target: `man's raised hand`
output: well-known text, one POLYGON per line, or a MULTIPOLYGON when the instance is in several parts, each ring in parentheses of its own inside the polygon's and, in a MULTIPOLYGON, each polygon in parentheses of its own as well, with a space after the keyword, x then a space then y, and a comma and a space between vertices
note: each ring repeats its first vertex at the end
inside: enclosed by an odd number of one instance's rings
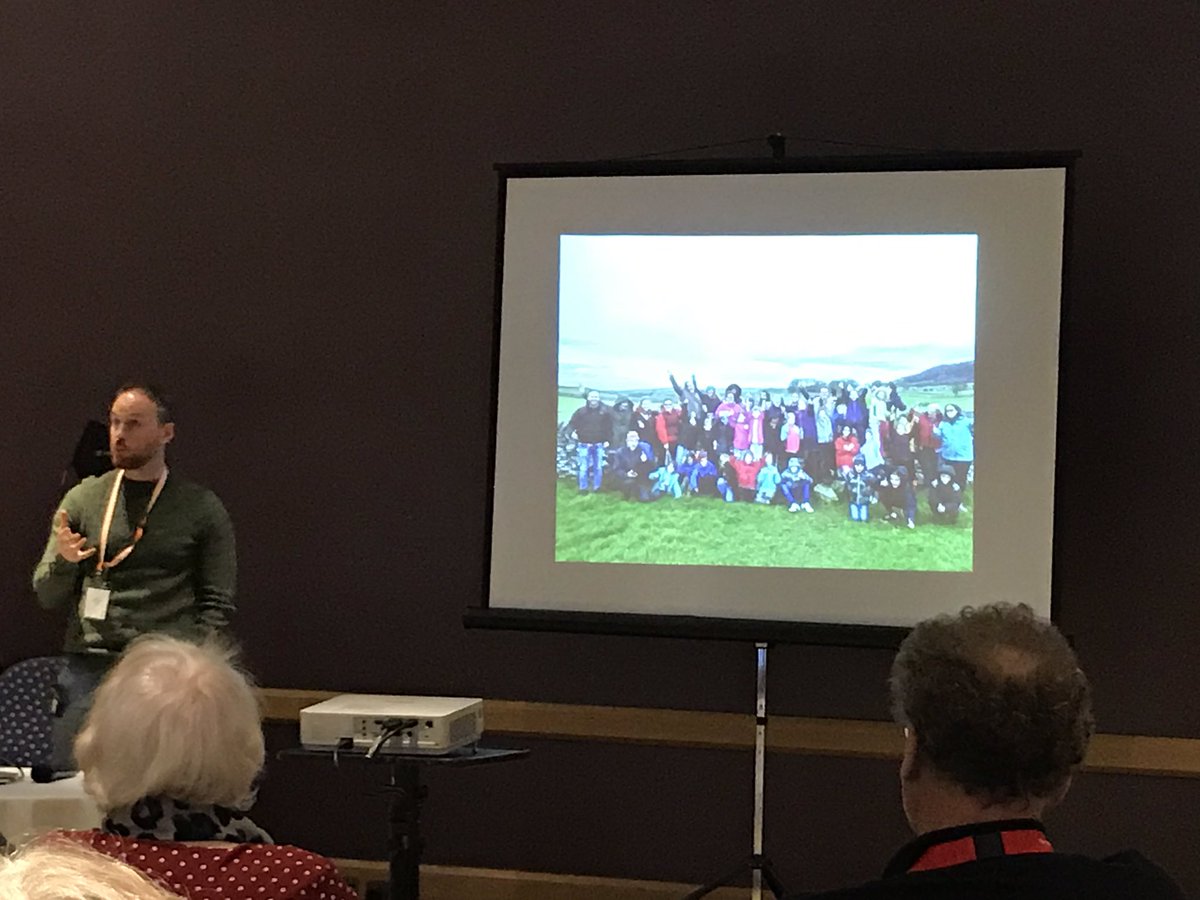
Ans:
POLYGON ((96 548, 83 549, 87 538, 71 530, 66 509, 60 509, 58 513, 57 522, 54 530, 58 554, 68 562, 77 563, 95 554, 96 548))

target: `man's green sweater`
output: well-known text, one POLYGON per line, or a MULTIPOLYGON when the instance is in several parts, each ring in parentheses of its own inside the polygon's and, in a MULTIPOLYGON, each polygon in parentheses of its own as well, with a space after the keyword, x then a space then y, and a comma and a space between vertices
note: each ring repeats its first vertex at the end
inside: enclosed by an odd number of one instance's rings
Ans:
MULTIPOLYGON (((132 638, 154 632, 192 640, 226 627, 235 607, 236 556, 232 523, 220 500, 207 489, 170 474, 146 522, 143 536, 127 559, 102 574, 96 574, 96 554, 78 563, 69 563, 58 554, 53 528, 47 548, 35 571, 32 583, 42 607, 69 610, 65 649, 69 653, 119 653, 132 638), (80 599, 88 586, 110 590, 107 614, 103 620, 80 619, 80 599)), ((116 475, 115 471, 83 481, 68 492, 58 507, 66 510, 71 529, 86 538, 86 548, 98 546, 105 509, 116 475)), ((108 539, 106 558, 110 560, 132 541, 133 531, 145 510, 154 484, 123 479, 108 539)))

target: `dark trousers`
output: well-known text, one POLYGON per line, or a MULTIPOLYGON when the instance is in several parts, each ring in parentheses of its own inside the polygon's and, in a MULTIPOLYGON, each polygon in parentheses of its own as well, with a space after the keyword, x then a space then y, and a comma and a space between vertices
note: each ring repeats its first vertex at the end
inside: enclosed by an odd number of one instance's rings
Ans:
POLYGON ((644 476, 630 477, 626 475, 621 475, 619 483, 620 489, 627 499, 642 502, 650 498, 649 481, 644 476))
POLYGON ((955 473, 955 478, 965 494, 967 487, 967 478, 971 463, 970 461, 953 461, 947 460, 948 464, 952 467, 955 473))
POLYGON ((56 689, 56 709, 52 724, 52 749, 49 764, 55 771, 69 771, 77 768, 74 758, 73 749, 74 740, 91 708, 94 693, 106 673, 116 660, 115 656, 95 654, 65 654, 66 662, 60 673, 56 689))
POLYGON ((917 454, 920 470, 925 483, 931 485, 936 480, 938 473, 938 458, 937 451, 932 448, 919 448, 917 454))

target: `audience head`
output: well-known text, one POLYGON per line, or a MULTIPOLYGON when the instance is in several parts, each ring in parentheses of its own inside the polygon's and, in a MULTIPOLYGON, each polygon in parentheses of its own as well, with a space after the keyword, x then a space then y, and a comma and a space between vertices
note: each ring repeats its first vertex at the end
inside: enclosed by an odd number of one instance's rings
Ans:
POLYGON ((258 700, 248 677, 232 665, 232 652, 214 643, 194 644, 161 635, 151 635, 134 641, 97 689, 93 706, 75 743, 75 754, 84 776, 85 787, 104 811, 126 806, 148 796, 163 796, 186 802, 238 807, 252 799, 253 782, 263 764, 264 746, 258 700))
POLYGON ((998 604, 966 609, 954 616, 943 615, 921 623, 905 638, 893 664, 890 682, 893 713, 906 732, 905 758, 901 770, 905 811, 918 833, 955 822, 931 822, 949 811, 975 810, 975 821, 1020 815, 1039 816, 1065 796, 1074 770, 1083 760, 1094 726, 1089 685, 1068 642, 1052 624, 1037 617, 1027 605, 998 604))
POLYGON ((175 895, 127 864, 63 838, 38 840, 10 857, 0 856, 0 900, 178 900, 175 895))

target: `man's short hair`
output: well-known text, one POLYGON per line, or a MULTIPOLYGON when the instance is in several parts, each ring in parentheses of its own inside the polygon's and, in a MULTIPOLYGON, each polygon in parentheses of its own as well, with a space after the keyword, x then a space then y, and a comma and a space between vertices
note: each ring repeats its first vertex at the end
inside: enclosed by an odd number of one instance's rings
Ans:
POLYGON ((124 393, 132 391, 142 393, 155 404, 158 424, 163 425, 174 421, 172 411, 172 404, 166 394, 156 385, 141 381, 128 381, 119 386, 112 396, 113 401, 124 393))
POLYGON ((176 895, 125 863, 63 837, 48 837, 27 845, 11 857, 0 856, 0 900, 177 900, 176 895))
POLYGON ((258 700, 249 678, 232 664, 232 651, 212 641, 199 645, 161 635, 149 635, 133 642, 99 687, 84 726, 74 745, 86 788, 103 810, 130 805, 143 797, 162 796, 186 802, 238 807, 251 800, 254 781, 264 761, 264 745, 258 700))
POLYGON ((990 803, 1052 796, 1065 786, 1074 768, 1082 762, 1094 727, 1089 684, 1064 636, 1049 622, 1037 617, 1027 605, 998 604, 964 609, 956 616, 943 615, 918 624, 903 642, 893 664, 890 682, 893 716, 916 734, 918 764, 928 765, 972 795, 990 803))

